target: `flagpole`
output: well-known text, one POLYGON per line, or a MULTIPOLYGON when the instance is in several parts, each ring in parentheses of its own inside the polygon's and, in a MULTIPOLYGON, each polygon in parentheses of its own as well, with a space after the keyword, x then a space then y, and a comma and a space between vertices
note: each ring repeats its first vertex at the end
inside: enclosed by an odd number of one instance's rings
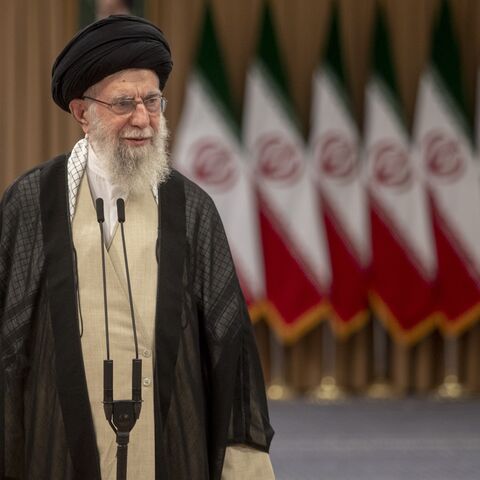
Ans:
POLYGON ((316 402, 337 401, 344 399, 346 395, 343 389, 338 384, 336 378, 336 340, 332 332, 329 321, 324 321, 321 326, 322 330, 322 371, 323 375, 318 385, 312 390, 308 396, 311 400, 316 402))
POLYGON ((459 346, 458 337, 445 336, 444 339, 444 365, 445 375, 442 383, 438 388, 436 392, 436 397, 440 399, 457 399, 464 398, 467 394, 466 390, 459 381, 459 368, 458 364, 459 346))
POLYGON ((388 341, 387 334, 382 326, 373 312, 372 312, 371 316, 373 343, 373 382, 367 390, 367 397, 375 399, 386 399, 394 397, 393 389, 387 378, 388 350, 388 341))
POLYGON ((269 340, 270 362, 270 374, 271 381, 267 389, 267 397, 271 400, 283 400, 283 401, 291 399, 295 396, 293 389, 287 384, 285 376, 286 369, 285 352, 285 347, 279 340, 274 331, 269 328, 269 340))

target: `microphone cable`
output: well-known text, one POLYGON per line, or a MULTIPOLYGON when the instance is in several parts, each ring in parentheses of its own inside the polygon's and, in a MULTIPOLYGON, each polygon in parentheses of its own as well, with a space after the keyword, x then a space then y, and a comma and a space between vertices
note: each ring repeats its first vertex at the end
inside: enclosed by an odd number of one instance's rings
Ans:
POLYGON ((117 205, 117 216, 121 229, 122 243, 126 275, 130 308, 132 322, 132 326, 134 337, 136 359, 139 359, 138 352, 138 344, 136 326, 132 295, 131 284, 128 263, 126 246, 124 229, 125 215, 125 204, 123 199, 119 198, 116 203, 117 205))

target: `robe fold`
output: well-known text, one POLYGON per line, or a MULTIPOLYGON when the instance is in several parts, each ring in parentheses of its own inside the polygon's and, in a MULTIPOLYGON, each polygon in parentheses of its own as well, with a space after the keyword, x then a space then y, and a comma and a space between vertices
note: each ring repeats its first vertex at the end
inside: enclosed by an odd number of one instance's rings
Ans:
MULTIPOLYGON (((238 282, 222 225, 212 199, 196 185, 174 171, 168 181, 159 187, 157 257, 159 261, 155 323, 154 403, 155 419, 155 478, 161 480, 219 480, 221 475, 226 445, 242 444, 268 453, 273 432, 269 422, 262 373, 247 310, 238 282)), ((99 460, 82 356, 77 309, 77 281, 69 209, 66 156, 60 156, 23 175, 5 193, 0 206, 0 411, 0 479, 100 480, 99 460)))

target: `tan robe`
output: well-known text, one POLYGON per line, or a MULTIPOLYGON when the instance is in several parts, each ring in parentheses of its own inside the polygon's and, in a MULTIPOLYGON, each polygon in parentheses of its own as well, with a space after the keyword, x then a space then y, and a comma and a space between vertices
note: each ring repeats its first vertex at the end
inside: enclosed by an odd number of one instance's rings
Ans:
MULTIPOLYGON (((142 359, 142 395, 143 401, 141 415, 130 435, 127 472, 129 480, 155 478, 153 375, 153 351, 155 304, 157 281, 157 262, 155 256, 155 245, 157 237, 157 221, 149 222, 144 219, 157 219, 157 206, 151 190, 141 195, 130 195, 126 205, 126 216, 125 231, 139 346, 139 354, 142 359)), ((96 212, 85 175, 79 191, 73 225, 73 240, 77 253, 80 305, 83 321, 82 348, 89 396, 100 458, 102 480, 112 480, 116 479, 116 448, 115 435, 105 418, 103 408, 103 361, 106 357, 105 331, 99 226, 96 220, 96 212)), ((131 398, 131 360, 135 354, 120 231, 118 227, 106 254, 107 286, 109 320, 110 354, 114 367, 114 399, 131 398)), ((234 480, 248 478, 259 480, 269 480, 275 478, 268 454, 243 446, 232 446, 227 448, 222 480, 234 480)))

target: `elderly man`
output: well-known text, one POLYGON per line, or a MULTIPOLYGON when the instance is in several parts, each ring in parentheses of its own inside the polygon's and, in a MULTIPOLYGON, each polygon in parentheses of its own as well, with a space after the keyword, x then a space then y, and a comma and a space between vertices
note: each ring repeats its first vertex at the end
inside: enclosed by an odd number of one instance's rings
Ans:
POLYGON ((163 113, 166 103, 162 92, 172 66, 169 47, 161 31, 143 19, 119 15, 100 20, 77 34, 59 55, 51 71, 53 100, 77 120, 86 134, 71 151, 37 167, 17 180, 5 193, 0 210, 0 383, 0 478, 75 480, 114 479, 117 474, 117 444, 123 421, 138 417, 130 432, 126 466, 129 479, 164 479, 168 480, 274 478, 268 454, 273 432, 269 423, 262 374, 248 316, 219 216, 210 198, 200 188, 170 168, 166 148, 168 133, 163 113), (134 409, 124 413, 108 399, 133 401, 134 409), (136 392, 131 359, 143 360, 136 392), (129 277, 126 273, 123 250, 128 250, 129 277), (111 388, 108 379, 112 361, 114 368, 111 388), (118 412, 107 421, 111 407, 118 412), (125 240, 123 244, 123 216, 125 220, 125 240))

